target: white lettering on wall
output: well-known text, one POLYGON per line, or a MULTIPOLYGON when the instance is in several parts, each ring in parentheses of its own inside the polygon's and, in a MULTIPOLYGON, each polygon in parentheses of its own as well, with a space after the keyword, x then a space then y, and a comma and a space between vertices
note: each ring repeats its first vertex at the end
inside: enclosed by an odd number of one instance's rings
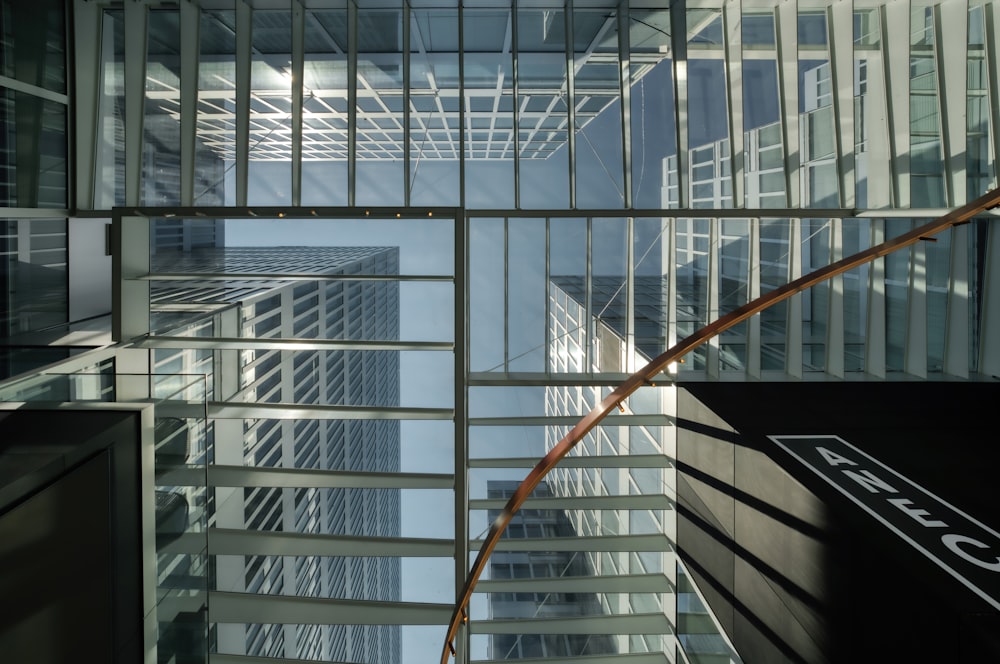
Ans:
POLYGON ((997 557, 994 562, 988 562, 974 556, 957 545, 961 543, 969 544, 980 549, 989 549, 988 545, 971 537, 955 534, 944 534, 941 539, 942 543, 949 549, 957 555, 967 561, 984 569, 996 572, 1000 572, 1000 557, 997 557))
POLYGON ((887 499, 886 501, 894 505, 910 516, 919 523, 926 527, 947 527, 946 523, 939 520, 925 518, 931 515, 929 511, 923 509, 910 507, 913 503, 912 500, 901 498, 887 499))

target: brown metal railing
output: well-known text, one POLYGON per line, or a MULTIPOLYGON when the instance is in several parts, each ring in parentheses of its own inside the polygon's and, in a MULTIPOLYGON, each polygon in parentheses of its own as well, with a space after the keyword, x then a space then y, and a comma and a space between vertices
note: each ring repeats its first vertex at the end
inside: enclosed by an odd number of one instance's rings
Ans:
POLYGON ((967 223, 978 213, 1000 206, 999 188, 931 222, 902 235, 838 261, 798 278, 743 305, 690 335, 654 359, 620 385, 579 421, 536 465, 518 487, 491 526, 456 602, 446 635, 440 664, 447 664, 450 654, 455 655, 454 640, 460 625, 468 621, 467 608, 473 592, 488 559, 513 516, 540 482, 579 441, 630 395, 644 385, 651 385, 658 374, 669 364, 676 361, 713 337, 767 308, 817 284, 881 257, 926 239, 950 227, 967 223))

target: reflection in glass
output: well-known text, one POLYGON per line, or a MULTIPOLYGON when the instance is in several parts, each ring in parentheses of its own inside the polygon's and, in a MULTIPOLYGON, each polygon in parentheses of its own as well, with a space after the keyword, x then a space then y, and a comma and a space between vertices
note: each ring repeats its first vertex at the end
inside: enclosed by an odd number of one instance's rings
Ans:
POLYGON ((292 82, 290 57, 291 49, 291 13, 286 10, 254 10, 252 17, 252 46, 250 112, 250 141, 248 172, 248 204, 291 204, 291 88, 292 82))
POLYGON ((410 36, 410 158, 408 187, 412 205, 460 205, 459 169, 459 91, 458 12, 453 9, 413 9, 410 36))
POLYGON ((357 171, 356 197, 359 204, 382 205, 395 205, 404 203, 403 191, 406 185, 404 159, 403 95, 404 91, 402 42, 403 36, 403 12, 399 9, 359 9, 357 13, 358 34, 356 167, 357 171))
MULTIPOLYGON (((522 207, 564 208, 569 206, 568 127, 566 52, 566 16, 563 10, 543 10, 519 7, 517 14, 517 67, 518 81, 517 117, 519 137, 518 149, 520 190, 520 203, 522 207)), ((578 87, 581 77, 579 72, 576 77, 578 87)))
POLYGON ((235 26, 235 12, 223 10, 202 10, 199 29, 200 43, 196 132, 196 154, 193 196, 196 205, 221 205, 234 203, 225 199, 225 179, 228 174, 235 175, 235 57, 236 49, 235 26))

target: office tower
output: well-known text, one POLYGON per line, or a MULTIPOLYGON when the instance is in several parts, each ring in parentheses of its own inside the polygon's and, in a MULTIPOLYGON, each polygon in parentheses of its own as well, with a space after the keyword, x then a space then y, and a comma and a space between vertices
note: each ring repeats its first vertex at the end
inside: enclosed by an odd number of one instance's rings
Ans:
MULTIPOLYGON (((544 591, 540 592, 509 592, 495 593, 490 596, 490 614, 495 619, 529 619, 563 617, 601 617, 603 610, 597 594, 565 591, 544 591)), ((616 652, 611 636, 598 634, 554 635, 525 635, 505 634, 492 637, 490 647, 490 659, 503 660, 609 654, 616 652)), ((542 583, 553 579, 572 582, 574 578, 592 576, 595 572, 585 554, 578 552, 531 552, 498 552, 490 561, 490 579, 533 579, 542 583)), ((517 513, 504 534, 507 539, 574 537, 578 533, 562 509, 525 509, 517 513)), ((507 500, 517 487, 517 482, 492 481, 488 487, 488 498, 507 500)), ((543 483, 535 491, 536 497, 545 498, 553 495, 548 485, 543 483)))
MULTIPOLYGON (((335 276, 398 274, 398 250, 378 247, 253 247, 195 248, 185 252, 160 246, 155 254, 154 272, 189 274, 187 281, 161 282, 151 291, 151 302, 163 308, 231 306, 240 337, 395 341, 399 335, 399 285, 391 281, 343 281, 335 276), (198 275, 281 273, 317 276, 317 280, 275 281, 198 281, 198 275)), ((377 421, 256 419, 243 422, 242 442, 223 439, 228 431, 219 426, 213 451, 216 461, 256 468, 389 473, 399 471, 399 421, 377 421)), ((399 362, 392 352, 323 351, 301 352, 240 350, 238 402, 393 406, 399 403, 399 362)), ((297 488, 256 487, 242 489, 242 496, 216 496, 207 520, 211 527, 321 535, 388 537, 400 535, 399 490, 362 488, 297 488), (348 507, 364 506, 363 514, 348 507)), ((398 600, 400 591, 399 559, 389 558, 259 556, 220 557, 214 567, 218 590, 310 597, 398 600)), ((322 626, 222 625, 216 633, 221 652, 259 656, 388 662, 399 661, 399 627, 355 626, 322 626)), ((154 374, 197 373, 211 363, 211 352, 161 349, 154 352, 154 374)), ((200 314, 180 325, 165 312, 155 324, 165 335, 200 335, 212 328, 211 314, 200 314)))

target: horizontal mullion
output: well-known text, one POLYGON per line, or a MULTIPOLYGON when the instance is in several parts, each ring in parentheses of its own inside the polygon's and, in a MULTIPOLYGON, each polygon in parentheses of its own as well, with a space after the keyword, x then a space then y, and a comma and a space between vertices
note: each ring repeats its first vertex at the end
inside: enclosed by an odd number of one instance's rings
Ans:
POLYGON ((207 220, 223 219, 228 222, 263 218, 286 219, 304 218, 328 221, 335 221, 339 219, 354 220, 368 218, 402 219, 401 224, 413 219, 430 218, 453 220, 459 217, 459 209, 452 207, 415 207, 393 206, 343 207, 319 206, 251 206, 243 207, 194 206, 190 207, 153 207, 117 208, 111 212, 127 217, 170 218, 201 218, 207 220))
POLYGON ((394 341, 323 339, 269 338, 213 337, 159 336, 150 336, 136 342, 135 347, 148 348, 181 349, 202 349, 279 350, 360 350, 365 351, 386 350, 395 351, 418 350, 435 350, 450 351, 454 349, 453 342, 421 341, 394 341))
MULTIPOLYGON (((316 660, 309 660, 290 658, 285 658, 258 656, 227 654, 223 653, 208 653, 208 664, 312 664, 316 660)), ((633 664, 630 659, 629 664, 633 664)))
POLYGON ((543 578, 526 578, 480 580, 475 588, 476 593, 527 592, 580 593, 665 593, 672 592, 673 588, 668 578, 662 574, 633 574, 631 575, 583 576, 570 576, 543 578))
MULTIPOLYGON (((579 415, 557 416, 534 416, 469 418, 469 426, 571 426, 580 421, 584 414, 579 415)), ((634 414, 620 414, 618 415, 610 415, 603 419, 599 426, 607 427, 620 426, 672 426, 672 419, 669 415, 655 414, 638 415, 634 414)))
POLYGON ((38 86, 5 76, 0 75, 0 87, 9 89, 51 101, 68 106, 69 104, 69 97, 65 94, 60 93, 38 86))
MULTIPOLYGON (((612 389, 629 378, 629 374, 614 372, 561 373, 543 372, 516 372, 512 373, 498 372, 470 372, 468 382, 470 386, 567 386, 573 387, 584 386, 608 387, 612 389)), ((668 385, 673 382, 664 374, 662 383, 656 382, 657 385, 668 385)))
MULTIPOLYGON (((673 466, 670 459, 664 455, 582 455, 580 456, 567 456, 560 460, 559 468, 668 468, 673 466)), ((540 457, 513 457, 509 458, 477 458, 469 460, 469 467, 484 468, 533 468, 539 461, 540 457)))
MULTIPOLYGON (((656 218, 727 218, 746 219, 769 218, 848 218, 857 216, 857 210, 846 208, 696 208, 645 209, 622 208, 618 209, 574 209, 570 217, 577 219, 582 223, 588 218, 623 218, 627 217, 656 218)), ((546 217, 567 218, 567 209, 534 209, 512 210, 486 209, 465 209, 465 215, 470 218, 480 217, 492 219, 505 218, 535 218, 542 219, 546 217)))
POLYGON ((338 556, 439 557, 445 558, 454 556, 454 541, 449 539, 349 536, 303 533, 212 528, 208 532, 208 553, 212 555, 255 555, 340 557, 338 556))
MULTIPOLYGON (((640 534, 636 535, 610 535, 543 538, 503 538, 498 541, 495 551, 567 551, 590 552, 667 552, 673 550, 670 540, 665 534, 640 534)), ((482 540, 470 540, 470 547, 474 550, 481 548, 482 540)))
MULTIPOLYGON (((669 497, 664 494, 645 494, 637 495, 564 496, 536 498, 529 497, 524 503, 521 509, 670 509, 674 506, 669 497)), ((480 510, 503 509, 507 503, 508 499, 474 499, 469 501, 469 510, 480 510)))
POLYGON ((216 623, 323 625, 349 624, 354 625, 446 625, 452 611, 450 604, 349 600, 211 591, 209 595, 208 621, 216 623))
MULTIPOLYGON (((560 662, 564 664, 671 664, 663 652, 653 652, 651 653, 630 653, 603 655, 585 655, 577 657, 561 657, 554 661, 560 662)), ((211 664, 259 664, 254 660, 227 660, 223 662, 217 662, 212 655, 211 664)), ((476 664, 509 664, 510 660, 476 660, 476 664)), ((272 660, 268 662, 260 662, 260 664, 285 664, 285 660, 272 660)), ((542 660, 534 660, 538 662, 542 660)))
POLYGON ((476 634, 669 634, 673 631, 669 621, 663 612, 655 613, 620 615, 603 614, 587 616, 493 620, 475 620, 470 622, 470 632, 476 634))
POLYGON ((157 476, 157 484, 164 486, 201 486, 218 487, 326 488, 379 488, 450 489, 454 487, 454 476, 450 474, 373 472, 357 472, 309 469, 211 465, 206 468, 192 467, 180 467, 167 470, 157 476))
POLYGON ((258 272, 164 272, 147 274, 134 278, 139 281, 291 281, 418 281, 453 282, 455 277, 449 275, 346 274, 306 273, 296 272, 280 273, 258 272))
POLYGON ((446 420, 454 418, 454 410, 449 408, 381 407, 322 405, 302 405, 291 403, 267 403, 245 404, 222 402, 208 402, 208 417, 215 419, 229 419, 346 420, 446 420))

